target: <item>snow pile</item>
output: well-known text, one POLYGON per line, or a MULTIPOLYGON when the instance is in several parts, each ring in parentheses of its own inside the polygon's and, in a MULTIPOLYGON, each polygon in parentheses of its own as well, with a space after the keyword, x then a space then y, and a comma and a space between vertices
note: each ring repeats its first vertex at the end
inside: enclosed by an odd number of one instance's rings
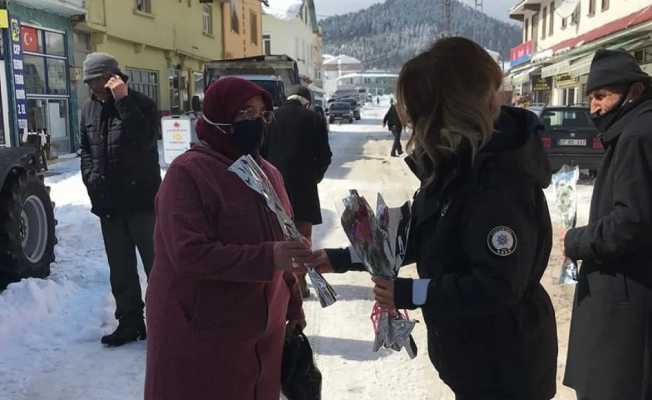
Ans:
POLYGON ((269 6, 263 5, 263 12, 276 18, 284 20, 289 20, 298 16, 303 4, 303 0, 269 0, 269 6))

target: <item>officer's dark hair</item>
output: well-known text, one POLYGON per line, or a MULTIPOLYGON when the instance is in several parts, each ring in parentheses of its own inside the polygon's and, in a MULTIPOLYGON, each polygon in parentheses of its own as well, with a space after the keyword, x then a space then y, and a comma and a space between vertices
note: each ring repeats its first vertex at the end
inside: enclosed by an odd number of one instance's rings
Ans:
POLYGON ((415 162, 420 163, 422 170, 427 172, 426 186, 433 182, 443 161, 455 153, 464 140, 468 143, 474 156, 478 150, 489 138, 492 133, 495 116, 499 108, 495 100, 496 93, 501 85, 503 76, 501 69, 487 51, 473 41, 458 36, 437 40, 431 48, 408 61, 401 70, 397 85, 398 111, 402 121, 414 131, 408 143, 408 149, 413 153, 415 162))

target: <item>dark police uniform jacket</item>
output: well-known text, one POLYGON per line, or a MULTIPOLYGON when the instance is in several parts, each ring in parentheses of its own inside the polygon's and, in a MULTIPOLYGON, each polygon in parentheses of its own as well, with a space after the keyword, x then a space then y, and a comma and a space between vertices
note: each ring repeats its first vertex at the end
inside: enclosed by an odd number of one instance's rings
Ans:
MULTIPOLYGON (((538 135, 538 121, 534 115, 522 109, 504 108, 497 124, 497 132, 478 155, 472 167, 468 157, 460 154, 436 183, 417 192, 414 202, 407 264, 416 261, 420 279, 430 279, 425 304, 421 305, 428 332, 428 349, 430 358, 443 380, 462 399, 540 400, 553 398, 556 390, 557 340, 554 311, 551 302, 540 281, 548 262, 552 239, 551 221, 543 190, 550 182, 550 169, 538 135)), ((413 279, 398 279, 395 284, 395 301, 398 308, 413 308, 413 279)), ((329 250, 328 254, 335 269, 360 269, 351 265, 348 251, 329 250)))

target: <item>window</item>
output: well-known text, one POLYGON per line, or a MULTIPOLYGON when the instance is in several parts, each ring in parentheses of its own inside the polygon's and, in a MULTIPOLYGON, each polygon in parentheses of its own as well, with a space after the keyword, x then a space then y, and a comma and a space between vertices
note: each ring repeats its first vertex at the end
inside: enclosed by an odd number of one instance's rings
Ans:
POLYGON ((151 5, 151 0, 136 0, 136 10, 146 13, 150 13, 152 12, 151 5))
POLYGON ((524 42, 527 42, 529 39, 529 19, 527 19, 525 20, 524 31, 525 33, 524 42))
POLYGON ((588 15, 591 16, 595 15, 596 0, 589 0, 589 8, 588 15))
POLYGON ((129 87, 149 97, 159 105, 159 81, 158 72, 153 71, 127 68, 123 71, 129 78, 129 87))
POLYGON ((59 33, 45 31, 45 40, 46 54, 51 55, 65 57, 65 52, 64 35, 59 33))
POLYGON ((270 55, 272 54, 271 49, 271 36, 269 35, 263 35, 263 39, 264 53, 266 55, 270 55))
POLYGON ((47 82, 48 94, 63 95, 67 94, 67 87, 66 64, 65 60, 51 59, 47 59, 47 82))
POLYGON ((547 20, 547 9, 545 6, 543 9, 542 17, 542 21, 541 38, 544 39, 546 38, 547 20))
POLYGON ((539 17, 537 13, 534 16, 533 14, 531 26, 532 32, 531 37, 536 46, 536 44, 538 37, 538 21, 539 17))
POLYGON ((258 37, 258 20, 257 15, 254 11, 250 11, 250 25, 251 43, 257 46, 259 42, 258 37))
POLYGON ((239 20, 238 13, 236 9, 231 9, 231 28, 232 32, 237 33, 241 32, 240 31, 239 24, 239 20))
POLYGON ((609 8, 609 0, 602 0, 602 11, 607 11, 609 8))
POLYGON ((549 8, 550 14, 549 32, 549 36, 553 36, 554 30, 555 10, 555 3, 553 0, 550 5, 550 10, 549 8))
POLYGON ((565 17, 563 19, 562 17, 562 22, 561 26, 563 30, 564 29, 567 27, 567 18, 565 17))
POLYGON ((46 94, 45 67, 45 58, 31 55, 25 55, 23 60, 24 64, 24 80, 26 93, 31 94, 46 94))
POLYGON ((203 4, 202 16, 203 22, 203 33, 211 35, 213 34, 213 14, 212 5, 207 4, 203 4))

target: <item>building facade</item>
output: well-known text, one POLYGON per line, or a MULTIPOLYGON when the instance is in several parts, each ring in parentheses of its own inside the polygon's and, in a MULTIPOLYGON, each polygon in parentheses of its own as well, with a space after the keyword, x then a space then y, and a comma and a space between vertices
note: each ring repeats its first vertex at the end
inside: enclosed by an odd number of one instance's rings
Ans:
POLYGON ((261 55, 263 54, 262 28, 262 4, 260 0, 233 0, 221 2, 222 12, 222 20, 224 44, 224 59, 240 58, 261 55))
POLYGON ((6 25, 2 30, 2 78, 0 82, 2 101, 0 145, 19 146, 26 132, 44 132, 50 136, 50 154, 53 158, 61 154, 73 152, 79 144, 78 115, 78 101, 74 87, 77 76, 71 72, 71 66, 75 65, 73 37, 73 21, 84 13, 83 0, 14 0, 0 4, 8 16, 6 25))
POLYGON ((353 57, 342 55, 335 56, 329 55, 324 55, 322 65, 322 76, 325 92, 329 95, 333 94, 338 89, 338 79, 343 76, 351 74, 359 74, 365 69, 361 61, 353 57))
POLYGON ((603 48, 621 48, 632 53, 646 71, 652 72, 652 2, 648 0, 521 0, 511 9, 511 18, 522 22, 522 43, 512 50, 511 58, 512 66, 510 76, 515 95, 525 97, 530 104, 572 105, 586 103, 586 84, 591 62, 596 50, 603 48))
POLYGON ((322 74, 322 62, 321 58, 322 46, 321 32, 317 22, 314 2, 310 0, 293 0, 282 3, 271 1, 269 6, 263 6, 263 50, 265 54, 285 54, 296 60, 300 74, 305 82, 321 86, 322 74))
MULTIPOLYGON (((77 52, 81 54, 90 51, 108 52, 118 59, 124 71, 130 78, 130 86, 148 95, 156 101, 162 113, 179 113, 190 110, 190 101, 193 94, 203 92, 203 66, 206 62, 224 57, 222 2, 217 0, 210 3, 201 3, 195 0, 85 0, 87 13, 84 19, 75 25, 78 46, 77 52)), ((80 68, 82 60, 75 67, 80 68)))

